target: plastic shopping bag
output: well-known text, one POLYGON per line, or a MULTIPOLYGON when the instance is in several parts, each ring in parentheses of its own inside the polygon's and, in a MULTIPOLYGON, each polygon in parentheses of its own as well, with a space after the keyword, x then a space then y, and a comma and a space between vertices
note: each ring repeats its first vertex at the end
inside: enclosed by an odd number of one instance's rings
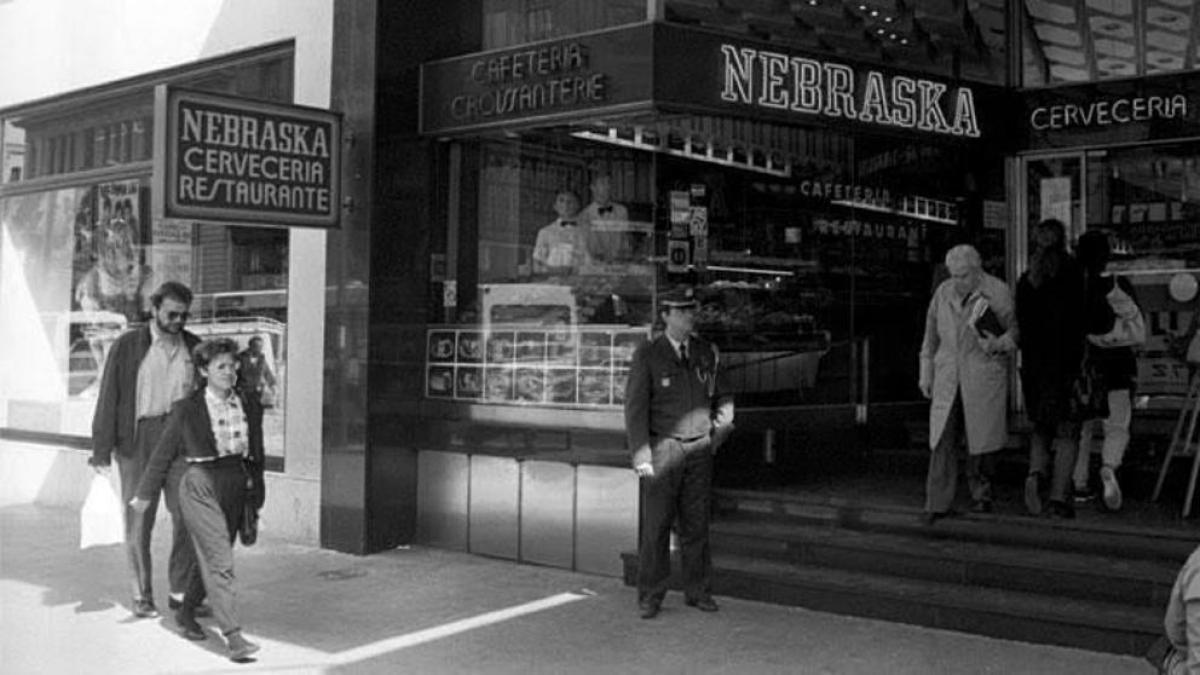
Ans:
POLYGON ((84 549, 94 546, 100 546, 124 543, 124 510, 121 502, 119 484, 116 470, 111 470, 108 476, 97 474, 94 477, 81 511, 80 534, 80 548, 84 549))

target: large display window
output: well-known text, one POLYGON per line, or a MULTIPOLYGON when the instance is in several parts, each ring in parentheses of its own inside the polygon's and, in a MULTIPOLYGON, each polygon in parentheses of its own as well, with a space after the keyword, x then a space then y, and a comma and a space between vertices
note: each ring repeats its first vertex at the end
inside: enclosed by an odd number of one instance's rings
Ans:
POLYGON ((287 382, 288 230, 265 223, 234 226, 152 217, 152 89, 160 80, 261 99, 291 99, 291 49, 271 47, 239 64, 237 59, 160 78, 143 78, 133 85, 114 88, 115 94, 89 93, 95 100, 16 110, 2 118, 6 181, 0 187, 0 345, 0 428, 32 438, 73 438, 82 445, 90 435, 93 411, 109 349, 120 334, 151 319, 150 293, 167 279, 188 284, 195 295, 186 328, 202 337, 231 337, 245 350, 256 344, 253 356, 266 410, 264 425, 266 451, 277 469, 284 455, 284 416, 287 382))
MULTIPOLYGON (((425 399, 505 409, 620 412, 624 377, 633 348, 656 331, 656 295, 677 283, 694 285, 701 301, 697 330, 718 345, 737 401, 747 409, 772 410, 919 402, 916 367, 924 315, 942 255, 952 245, 970 240, 982 250, 989 270, 1004 277, 1007 217, 1002 159, 955 144, 722 118, 657 116, 593 121, 558 127, 486 135, 446 143, 450 174, 446 227, 434 233, 432 315, 444 318, 425 333, 425 399)), ((508 419, 525 427, 556 428, 580 418, 516 413, 508 419)), ((620 432, 620 417, 613 416, 607 426, 620 432)))

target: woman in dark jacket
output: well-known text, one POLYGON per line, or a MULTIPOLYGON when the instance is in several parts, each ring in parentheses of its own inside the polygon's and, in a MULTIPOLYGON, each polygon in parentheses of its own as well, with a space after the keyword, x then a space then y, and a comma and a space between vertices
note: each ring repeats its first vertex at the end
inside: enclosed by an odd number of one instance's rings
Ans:
POLYGON ((1118 318, 1108 297, 1114 288, 1120 288, 1136 306, 1135 292, 1131 283, 1122 276, 1104 276, 1111 253, 1107 233, 1093 230, 1085 233, 1080 237, 1077 250, 1080 262, 1085 271, 1087 358, 1099 371, 1105 392, 1108 411, 1107 417, 1084 420, 1078 457, 1073 477, 1076 495, 1089 494, 1088 483, 1089 463, 1095 427, 1100 426, 1103 432, 1102 461, 1099 473, 1105 507, 1114 512, 1122 506, 1122 493, 1115 473, 1121 464, 1130 439, 1130 426, 1132 415, 1132 397, 1137 371, 1136 356, 1133 349, 1136 342, 1129 339, 1123 340, 1113 334, 1118 318))
POLYGON ((242 661, 260 648, 242 635, 235 599, 232 545, 241 524, 247 499, 257 510, 264 501, 263 476, 262 407, 236 393, 238 345, 232 340, 224 338, 203 341, 193 351, 193 361, 206 385, 174 405, 165 430, 150 459, 131 504, 134 509, 143 509, 162 488, 169 466, 178 455, 188 463, 179 488, 180 511, 191 535, 199 562, 199 574, 194 574, 176 618, 186 638, 196 640, 205 639, 205 633, 195 619, 195 609, 208 594, 216 621, 226 639, 232 660, 242 661))
POLYGON ((1043 220, 1034 229, 1028 270, 1019 279, 1016 292, 1016 314, 1020 337, 1021 379, 1027 414, 1034 426, 1030 442, 1029 473, 1026 479, 1024 497, 1027 510, 1033 515, 1042 513, 1042 491, 1046 484, 1051 451, 1054 455, 1054 467, 1049 482, 1049 509, 1052 516, 1067 518, 1075 516, 1069 492, 1078 445, 1078 425, 1071 403, 1072 385, 1081 370, 1084 340, 1083 311, 1084 298, 1082 270, 1065 248, 1065 227, 1059 220, 1043 220))

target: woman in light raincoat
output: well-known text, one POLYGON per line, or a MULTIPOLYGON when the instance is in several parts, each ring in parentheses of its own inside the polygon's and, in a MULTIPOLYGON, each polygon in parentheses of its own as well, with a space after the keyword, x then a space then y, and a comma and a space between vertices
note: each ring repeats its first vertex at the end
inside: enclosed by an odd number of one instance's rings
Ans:
POLYGON ((951 513, 956 492, 959 457, 964 439, 967 453, 966 471, 973 512, 992 511, 991 481, 993 456, 1007 441, 1007 404, 1010 354, 1016 349, 1016 326, 1012 296, 1005 282, 983 271, 979 254, 971 245, 958 245, 946 253, 945 262, 951 277, 938 286, 928 307, 924 337, 920 357, 920 390, 931 402, 929 436, 931 455, 927 478, 924 522, 929 524, 951 513))

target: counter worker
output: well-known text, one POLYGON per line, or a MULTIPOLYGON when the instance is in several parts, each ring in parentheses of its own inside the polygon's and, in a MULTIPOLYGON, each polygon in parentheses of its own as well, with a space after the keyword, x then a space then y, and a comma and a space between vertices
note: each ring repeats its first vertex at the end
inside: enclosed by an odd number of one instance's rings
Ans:
POLYGON ((588 247, 593 257, 602 262, 628 261, 634 249, 630 240, 628 209, 623 205, 612 201, 612 193, 611 178, 605 174, 600 174, 593 179, 590 185, 592 200, 579 214, 579 218, 588 233, 588 247))
POLYGON ((573 274, 590 261, 587 232, 578 222, 579 200, 572 192, 563 190, 557 193, 554 208, 557 218, 538 232, 532 254, 533 272, 540 274, 573 274))
MULTIPOLYGON (((194 390, 194 377, 191 351, 200 339, 184 329, 193 295, 188 286, 170 280, 159 287, 151 296, 152 320, 119 336, 110 349, 104 367, 92 425, 93 453, 89 462, 97 472, 107 475, 115 452, 125 507, 125 543, 132 579, 134 616, 150 619, 159 615, 152 592, 151 538, 159 496, 153 495, 143 513, 135 512, 128 506, 151 453, 165 427, 171 405, 194 390)), ((178 488, 185 465, 179 461, 171 466, 165 484, 166 505, 172 519, 173 533, 169 562, 170 608, 179 608, 196 560, 189 534, 179 511, 178 488)), ((197 611, 201 617, 211 613, 207 605, 197 611)))
POLYGON ((640 479, 640 515, 638 589, 641 618, 652 619, 659 613, 670 575, 670 531, 677 518, 686 604, 711 613, 719 608, 711 596, 711 559, 708 536, 714 452, 732 428, 735 404, 718 377, 720 362, 717 348, 693 334, 697 303, 690 287, 663 294, 660 311, 666 332, 641 346, 634 352, 626 388, 625 417, 633 468, 640 479))

